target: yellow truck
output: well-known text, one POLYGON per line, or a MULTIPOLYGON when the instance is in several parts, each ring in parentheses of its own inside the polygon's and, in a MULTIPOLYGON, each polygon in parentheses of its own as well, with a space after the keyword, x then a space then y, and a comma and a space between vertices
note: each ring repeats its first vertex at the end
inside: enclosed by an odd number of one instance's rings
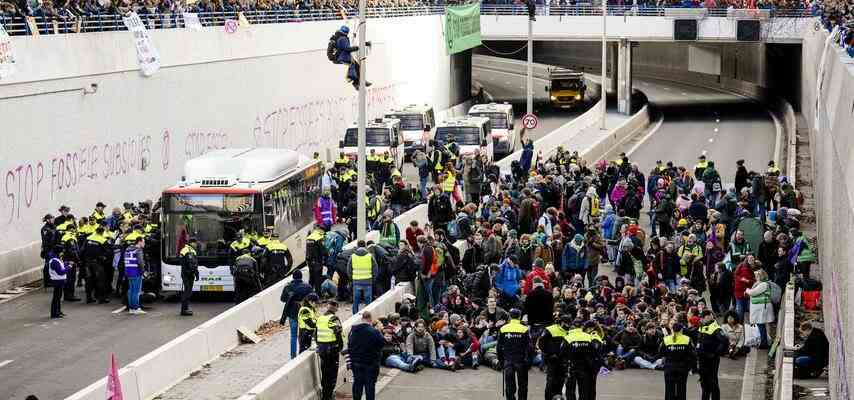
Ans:
POLYGON ((550 85, 544 89, 549 93, 550 104, 555 108, 573 108, 582 105, 584 101, 586 86, 583 73, 561 68, 549 69, 549 77, 550 85))

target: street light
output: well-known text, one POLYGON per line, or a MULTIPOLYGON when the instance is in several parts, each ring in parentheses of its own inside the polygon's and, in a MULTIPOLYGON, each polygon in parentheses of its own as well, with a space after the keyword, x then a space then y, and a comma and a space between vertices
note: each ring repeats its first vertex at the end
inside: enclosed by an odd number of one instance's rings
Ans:
POLYGON ((533 15, 529 15, 528 22, 527 54, 527 114, 533 114, 533 75, 532 71, 533 55, 533 39, 532 35, 533 15))
POLYGON ((602 104, 600 130, 606 130, 607 100, 606 85, 605 81, 607 72, 607 47, 606 34, 607 0, 602 0, 602 53, 601 84, 601 100, 602 104))
POLYGON ((357 184, 357 236, 358 240, 365 240, 367 225, 365 194, 366 196, 366 88, 365 84, 366 80, 366 57, 367 53, 366 42, 366 0, 359 0, 359 24, 358 28, 359 40, 359 51, 358 55, 359 67, 358 121, 358 127, 357 184))

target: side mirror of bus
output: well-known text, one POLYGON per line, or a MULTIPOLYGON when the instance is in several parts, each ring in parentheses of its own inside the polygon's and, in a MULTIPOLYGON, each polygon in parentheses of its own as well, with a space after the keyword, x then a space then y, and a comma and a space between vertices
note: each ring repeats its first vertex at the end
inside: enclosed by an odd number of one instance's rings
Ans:
POLYGON ((344 141, 342 140, 340 140, 338 144, 339 148, 343 148, 344 146, 344 141))

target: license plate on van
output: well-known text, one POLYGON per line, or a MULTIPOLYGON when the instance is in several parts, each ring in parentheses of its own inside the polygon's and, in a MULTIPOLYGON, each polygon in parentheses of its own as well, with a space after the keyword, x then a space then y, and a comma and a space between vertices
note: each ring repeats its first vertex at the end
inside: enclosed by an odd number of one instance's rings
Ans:
POLYGON ((221 285, 204 285, 202 286, 201 287, 201 291, 221 292, 223 291, 223 286, 221 285))

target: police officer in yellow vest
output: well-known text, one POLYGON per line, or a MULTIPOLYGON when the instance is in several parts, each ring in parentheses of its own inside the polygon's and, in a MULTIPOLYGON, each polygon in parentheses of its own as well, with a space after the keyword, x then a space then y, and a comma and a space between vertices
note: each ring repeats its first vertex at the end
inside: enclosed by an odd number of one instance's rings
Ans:
POLYGON ((349 166, 350 164, 350 159, 346 157, 346 156, 343 152, 339 152, 339 157, 335 160, 334 161, 334 166, 337 168, 343 169, 349 166))
POLYGON ((367 305, 372 302, 372 295, 374 279, 377 275, 378 264, 371 253, 367 248, 364 240, 357 241, 357 247, 351 256, 348 265, 348 270, 352 279, 353 297, 352 314, 357 314, 361 303, 367 305))
POLYGON ((236 238, 230 245, 231 254, 233 259, 236 259, 245 249, 249 249, 252 245, 252 241, 246 236, 244 230, 239 230, 236 235, 236 238))
POLYGON ((375 149, 370 149, 370 151, 366 158, 366 171, 368 175, 372 175, 376 176, 378 170, 380 165, 380 157, 376 153, 375 149))
POLYGON ((106 279, 107 258, 111 255, 109 242, 108 238, 104 235, 105 230, 103 226, 98 226, 92 233, 87 236, 82 257, 86 277, 85 281, 86 303, 93 303, 97 300, 103 304, 108 302, 107 284, 109 284, 106 279))
POLYGON ((781 172, 779 168, 777 167, 775 162, 772 159, 770 162, 769 160, 767 171, 766 170, 767 175, 775 176, 779 176, 781 172))
POLYGON ((720 361, 720 357, 728 352, 729 346, 729 340, 715 319, 714 313, 710 310, 704 310, 701 315, 701 325, 698 331, 698 340, 697 349, 698 367, 701 390, 701 400, 720 400, 720 390, 718 380, 718 373, 720 361))
POLYGON ((378 157, 378 166, 376 174, 377 184, 378 188, 382 188, 386 185, 390 184, 391 169, 394 165, 394 159, 390 156, 388 151, 385 151, 382 155, 378 157))
POLYGON ((456 179, 455 175, 451 169, 448 169, 443 176, 442 185, 442 191, 452 197, 454 190, 456 183, 456 179))
POLYGON ((534 354, 532 342, 529 331, 529 327, 524 325, 520 322, 522 315, 521 310, 513 308, 509 313, 510 321, 499 329, 497 344, 497 355, 499 363, 503 368, 504 390, 505 400, 527 400, 528 384, 528 374, 534 354))
POLYGON ((316 336, 317 322, 317 304, 319 300, 318 294, 310 293, 304 299, 297 315, 298 323, 298 332, 299 354, 311 347, 312 339, 316 336))
POLYGON ((546 369, 545 399, 549 400, 553 399, 555 395, 562 395, 566 378, 568 364, 561 356, 561 352, 562 346, 565 341, 564 338, 571 327, 572 319, 569 315, 565 314, 560 317, 560 323, 556 323, 546 327, 543 333, 537 341, 537 347, 542 353, 546 369))
POLYGON ((561 353, 563 359, 567 360, 570 364, 568 377, 575 382, 567 384, 567 399, 590 400, 595 399, 595 376, 598 372, 598 362, 600 347, 598 339, 591 334, 584 331, 582 320, 576 319, 573 323, 573 327, 567 332, 561 353), (575 391, 576 386, 578 391, 577 398, 575 391))
POLYGON ((94 210, 90 217, 90 220, 94 220, 97 224, 105 220, 106 216, 104 212, 106 206, 103 202, 98 202, 96 205, 94 210))
POLYGON ((664 337, 661 348, 661 353, 664 357, 665 400, 685 400, 687 395, 686 389, 689 372, 696 369, 697 363, 694 347, 689 336, 683 334, 683 324, 674 321, 671 328, 672 334, 664 337))
POLYGON ((705 171, 708 166, 708 163, 705 155, 701 155, 698 159, 699 160, 697 164, 695 166, 694 172, 694 176, 697 180, 701 180, 705 171))
POLYGON ((366 189, 365 201, 366 207, 367 226, 368 230, 373 230, 381 211, 382 207, 382 202, 381 198, 377 196, 369 185, 366 189))
POLYGON ((266 245, 265 264, 267 269, 265 272, 265 279, 268 286, 277 282, 284 278, 291 270, 293 266, 293 257, 287 245, 280 241, 278 233, 273 233, 266 245))
POLYGON ((434 184, 435 183, 439 183, 439 175, 444 167, 445 158, 440 148, 435 140, 430 140, 429 145, 433 149, 428 156, 428 160, 434 184))
POLYGON ((320 359, 321 391, 321 395, 320 400, 333 400, 339 367, 340 353, 343 346, 342 330, 340 321, 336 315, 338 308, 338 303, 330 300, 327 304, 327 308, 325 314, 317 318, 316 329, 317 352, 320 359))
POLYGON ((66 269, 68 269, 65 282, 63 299, 68 302, 74 302, 82 300, 76 296, 75 291, 78 272, 80 268, 80 250, 76 227, 72 219, 71 224, 67 226, 65 231, 60 240, 64 249, 62 260, 65 264, 66 269))
POLYGON ((181 306, 180 315, 185 316, 192 316, 193 314, 189 306, 189 301, 193 291, 194 282, 198 280, 199 276, 197 252, 198 242, 196 238, 191 237, 188 242, 184 246, 179 253, 181 264, 181 273, 183 289, 181 296, 181 306))

